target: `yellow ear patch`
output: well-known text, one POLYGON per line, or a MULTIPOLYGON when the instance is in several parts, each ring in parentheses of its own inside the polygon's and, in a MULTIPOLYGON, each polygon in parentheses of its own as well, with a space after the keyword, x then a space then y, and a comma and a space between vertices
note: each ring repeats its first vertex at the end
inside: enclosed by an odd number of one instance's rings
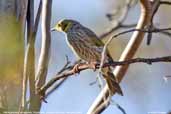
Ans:
POLYGON ((69 23, 65 23, 67 24, 62 27, 64 27, 63 31, 65 32, 69 30, 68 29, 72 26, 72 23, 71 22, 67 22, 69 23))

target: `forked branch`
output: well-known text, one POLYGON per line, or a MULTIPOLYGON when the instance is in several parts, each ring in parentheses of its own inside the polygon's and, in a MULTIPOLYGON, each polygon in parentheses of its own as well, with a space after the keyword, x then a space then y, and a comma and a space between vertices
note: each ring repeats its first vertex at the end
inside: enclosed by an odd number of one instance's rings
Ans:
MULTIPOLYGON (((74 70, 74 65, 67 66, 64 68, 62 68, 62 71, 59 72, 61 73, 55 74, 57 75, 53 78, 46 84, 41 88, 39 90, 39 94, 41 97, 45 97, 46 96, 45 93, 47 90, 48 89, 55 83, 59 80, 72 76, 77 73, 81 73, 79 72, 87 69, 94 69, 88 64, 84 63, 83 65, 83 63, 78 66, 78 70, 76 73, 74 70), (63 69, 65 69, 64 71, 63 69)), ((112 67, 127 65, 135 63, 145 63, 151 65, 152 63, 161 62, 171 62, 171 56, 166 56, 164 57, 148 58, 138 58, 122 61, 116 61, 108 63, 103 63, 105 64, 101 67, 103 67, 114 66, 112 67)), ((100 66, 100 64, 97 64, 96 67, 97 70, 100 66)))

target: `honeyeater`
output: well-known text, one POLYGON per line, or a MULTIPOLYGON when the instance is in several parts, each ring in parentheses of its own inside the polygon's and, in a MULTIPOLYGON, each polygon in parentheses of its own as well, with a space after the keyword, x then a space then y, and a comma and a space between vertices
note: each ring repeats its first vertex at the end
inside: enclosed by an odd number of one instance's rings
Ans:
MULTIPOLYGON (((53 29, 52 27, 52 31, 57 31, 64 32, 66 35, 66 40, 69 46, 78 58, 89 63, 100 63, 101 59, 101 54, 103 50, 104 44, 97 36, 93 31, 74 20, 68 19, 64 19, 58 22, 57 23, 53 29)), ((109 89, 109 93, 112 95, 116 92, 121 95, 123 95, 123 93, 113 73, 112 74, 112 69, 109 67, 104 67, 106 68, 102 68, 102 74, 106 82, 109 89)), ((105 62, 111 62, 113 61, 111 56, 110 55, 108 50, 107 50, 105 58, 105 62)))

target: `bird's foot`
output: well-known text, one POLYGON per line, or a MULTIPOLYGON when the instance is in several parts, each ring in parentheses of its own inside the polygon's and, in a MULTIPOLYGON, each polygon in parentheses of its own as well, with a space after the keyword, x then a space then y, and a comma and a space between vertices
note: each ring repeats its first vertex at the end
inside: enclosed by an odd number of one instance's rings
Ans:
POLYGON ((80 72, 79 67, 81 64, 82 63, 78 63, 74 65, 73 72, 74 74, 78 73, 79 75, 80 72))
POLYGON ((93 69, 95 72, 97 68, 97 62, 90 62, 89 65, 89 67, 93 69))

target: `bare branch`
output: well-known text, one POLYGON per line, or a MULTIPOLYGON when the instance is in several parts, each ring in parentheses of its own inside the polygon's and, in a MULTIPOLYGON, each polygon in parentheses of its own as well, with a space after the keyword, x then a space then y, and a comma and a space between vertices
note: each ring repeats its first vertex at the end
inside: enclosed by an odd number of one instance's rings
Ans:
POLYGON ((34 58, 35 60, 34 51, 34 37, 32 36, 33 32, 34 24, 34 2, 35 1, 31 0, 29 1, 28 2, 27 17, 27 40, 25 56, 24 61, 24 66, 23 77, 22 94, 22 101, 20 109, 19 110, 21 111, 26 109, 24 108, 28 107, 24 105, 26 105, 26 95, 28 80, 29 80, 30 97, 31 100, 35 92, 33 91, 35 90, 34 85, 34 80, 33 82, 35 75, 35 71, 34 66, 35 61, 34 58))
MULTIPOLYGON (((49 88, 57 81, 61 79, 64 79, 75 74, 76 73, 80 73, 78 72, 88 69, 93 69, 91 65, 84 63, 85 64, 80 64, 79 68, 78 66, 78 71, 76 72, 74 70, 74 65, 70 66, 67 70, 66 68, 68 67, 62 68, 63 71, 61 73, 61 71, 53 78, 46 84, 40 88, 39 93, 39 95, 44 96, 46 96, 45 93, 47 90, 49 88), (64 69, 66 70, 63 70, 64 69)), ((171 56, 166 56, 164 57, 148 58, 138 58, 122 61, 116 61, 108 63, 104 63, 102 67, 101 64, 97 64, 96 67, 97 69, 101 67, 103 68, 104 67, 114 66, 112 67, 127 65, 135 63, 145 63, 151 65, 152 63, 161 62, 171 62, 171 56)))
MULTIPOLYGON (((36 77, 37 79, 35 83, 36 89, 41 87, 41 86, 45 84, 46 79, 47 75, 48 67, 50 52, 51 36, 50 30, 51 18, 51 14, 52 0, 43 0, 42 5, 42 45, 39 59, 37 72, 36 77)), ((41 100, 40 100, 38 95, 35 95, 34 104, 34 111, 39 111, 41 106, 41 100)))
MULTIPOLYGON (((59 87, 66 81, 67 77, 62 79, 61 80, 61 81, 56 84, 56 85, 52 87, 53 88, 49 90, 46 95, 45 98, 47 97, 59 87)), ((69 67, 67 66, 71 63, 70 62, 68 58, 68 56, 66 56, 66 63, 63 67, 57 74, 59 74, 63 72, 69 68, 70 66, 69 67)), ((45 92, 44 91, 44 93, 45 93, 45 92)))
MULTIPOLYGON (((102 39, 106 37, 115 31, 121 28, 129 28, 137 26, 135 25, 137 24, 133 24, 127 25, 123 24, 123 23, 125 20, 132 5, 133 7, 136 3, 135 1, 135 4, 131 5, 132 3, 132 1, 131 0, 127 0, 126 3, 125 7, 121 10, 124 10, 124 12, 123 12, 121 17, 117 20, 114 20, 115 23, 116 21, 116 25, 110 30, 106 32, 99 36, 100 39, 102 39)), ((108 14, 105 16, 107 16, 109 20, 113 20, 112 17, 116 15, 114 14, 108 14)))
POLYGON ((51 38, 50 40, 51 36, 50 30, 51 14, 51 10, 52 0, 43 0, 42 15, 42 44, 41 51, 39 59, 38 67, 37 76, 38 80, 35 81, 37 81, 36 83, 36 87, 38 87, 38 88, 42 86, 45 82, 47 72, 48 68, 48 65, 50 53, 50 46, 51 38))
POLYGON ((119 24, 110 30, 103 34, 98 37, 101 39, 102 39, 109 35, 115 31, 119 29, 126 28, 131 28, 136 26, 136 24, 130 24, 130 25, 119 23, 119 24))
POLYGON ((33 0, 29 0, 28 3, 27 17, 27 43, 31 41, 33 38, 31 38, 34 28, 34 1, 33 0))
POLYGON ((160 33, 169 37, 171 37, 171 33, 166 31, 163 31, 160 33))
POLYGON ((160 1, 160 4, 163 5, 171 5, 171 2, 167 1, 160 1))
MULTIPOLYGON (((140 45, 141 42, 144 37, 144 33, 142 32, 134 32, 124 51, 121 56, 120 60, 118 61, 122 61, 127 60, 132 58, 140 45)), ((136 29, 141 29, 145 27, 145 26, 149 24, 151 16, 151 5, 149 1, 150 0, 140 0, 141 8, 141 13, 136 29)), ((100 106, 103 105, 104 102, 103 97, 107 95, 108 95, 108 89, 107 85, 106 85, 94 102, 88 111, 87 114, 98 114, 102 112, 103 110, 107 108, 107 106, 103 107, 100 106), (99 108, 100 107, 102 108, 99 108)), ((117 66, 114 71, 114 73, 119 82, 122 80, 127 70, 129 65, 126 65, 122 66, 117 66)))
POLYGON ((29 82, 30 96, 29 109, 32 110, 34 106, 35 98, 35 81, 34 83, 35 77, 35 52, 34 48, 36 33, 37 33, 38 25, 40 18, 42 4, 42 0, 40 2, 36 18, 34 23, 34 2, 33 0, 29 0, 28 2, 27 19, 27 43, 25 57, 24 65, 23 82, 22 97, 22 101, 21 106, 19 110, 21 111, 28 106, 26 106, 26 100, 27 82, 29 78, 29 82))
MULTIPOLYGON (((160 5, 160 0, 154 0, 152 1, 151 2, 152 8, 151 15, 152 13, 151 17, 150 22, 147 26, 148 29, 150 30, 154 29, 154 27, 153 20, 154 16, 158 10, 160 5)), ((150 45, 153 33, 152 35, 152 33, 148 33, 147 36, 147 45, 150 45)))
POLYGON ((161 32, 167 32, 165 31, 171 30, 171 27, 167 27, 169 28, 162 28, 158 29, 160 28, 152 29, 147 29, 149 28, 145 29, 132 29, 118 33, 112 37, 107 41, 109 42, 105 44, 108 45, 108 43, 110 43, 112 39, 121 35, 132 32, 136 31, 140 32, 144 32, 145 34, 145 32, 150 33, 159 33, 157 32, 161 33, 159 32, 163 33, 161 32))
POLYGON ((90 65, 86 64, 83 64, 78 67, 79 71, 77 72, 75 72, 73 68, 74 68, 74 65, 72 65, 68 67, 64 68, 61 70, 59 71, 64 71, 59 73, 60 74, 56 73, 58 74, 53 78, 45 85, 41 87, 38 91, 39 95, 43 96, 44 97, 46 90, 53 85, 56 81, 67 77, 70 76, 75 75, 73 74, 78 73, 83 70, 90 68, 90 65))
POLYGON ((52 93, 60 87, 68 78, 68 77, 61 79, 57 84, 52 87, 53 88, 48 91, 47 92, 45 96, 46 99, 50 94, 51 96, 51 92, 52 93))
MULTIPOLYGON (((151 20, 148 26, 148 29, 155 29, 155 27, 153 23, 153 21, 154 17, 158 10, 160 6, 164 4, 165 5, 171 5, 171 2, 158 0, 153 0, 151 1, 152 9, 152 15, 151 20)), ((152 37, 152 33, 148 33, 147 38, 147 45, 151 45, 150 44, 152 37)), ((170 36, 170 33, 168 32, 160 32, 165 35, 170 36)))
POLYGON ((40 0, 40 1, 37 13, 35 20, 34 27, 34 36, 36 36, 39 22, 41 14, 42 8, 42 0, 40 0))

